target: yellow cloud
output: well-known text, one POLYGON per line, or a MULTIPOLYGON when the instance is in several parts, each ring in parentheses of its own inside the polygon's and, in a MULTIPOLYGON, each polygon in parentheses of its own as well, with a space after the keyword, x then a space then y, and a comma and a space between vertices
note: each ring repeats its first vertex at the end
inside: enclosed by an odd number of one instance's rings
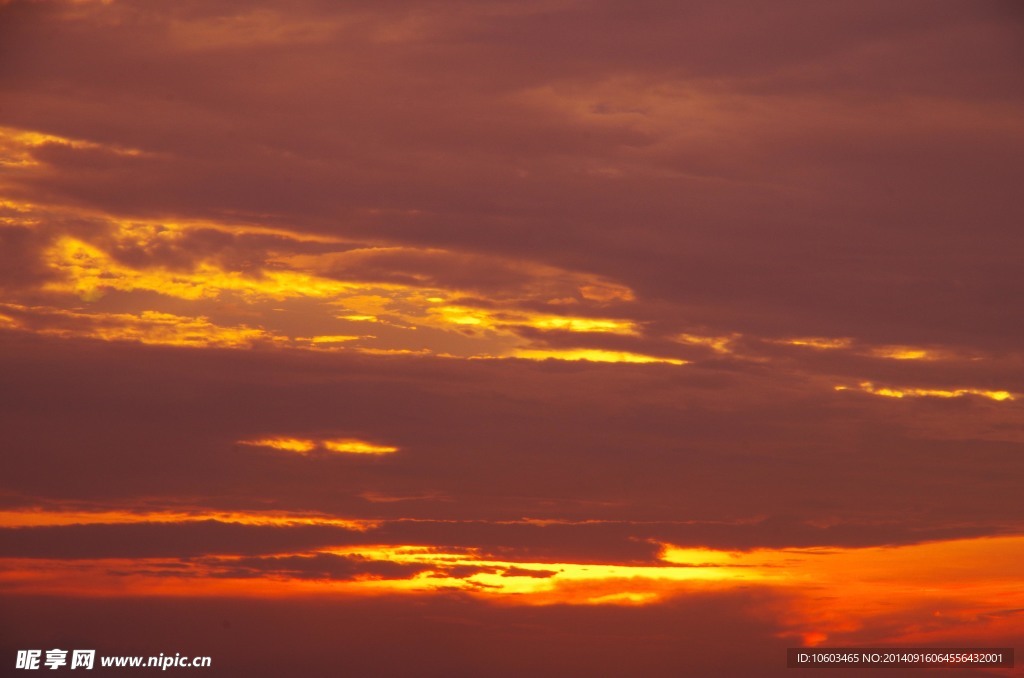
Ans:
POLYGON ((718 353, 731 353, 731 343, 741 336, 738 333, 726 336, 707 336, 684 333, 677 336, 675 340, 685 344, 706 346, 718 353))
POLYGON ((226 270, 207 262, 199 262, 193 271, 175 271, 164 268, 137 269, 119 263, 95 246, 70 237, 63 237, 47 252, 46 258, 50 266, 64 275, 64 280, 48 282, 43 288, 47 290, 72 293, 86 300, 94 300, 111 290, 125 291, 144 290, 188 300, 212 299, 224 292, 236 292, 247 298, 265 298, 278 300, 295 297, 329 298, 338 296, 360 286, 291 271, 266 270, 257 276, 226 270))
POLYGON ((29 130, 6 127, 0 127, 0 166, 31 167, 40 164, 32 155, 32 149, 47 145, 59 145, 75 149, 102 150, 120 155, 135 156, 142 155, 141 151, 137 149, 102 144, 90 141, 65 137, 29 130))
POLYGON ((339 454, 378 455, 390 454, 398 451, 397 447, 379 444, 356 438, 337 438, 323 439, 303 438, 284 436, 274 436, 240 441, 239 444, 263 447, 305 455, 317 449, 339 454))
MULTIPOLYGON (((304 298, 324 299, 345 307, 348 312, 337 315, 341 319, 361 321, 380 321, 382 315, 390 315, 412 324, 422 324, 442 329, 472 326, 512 335, 516 327, 525 326, 537 329, 634 335, 640 332, 635 322, 620 319, 548 314, 513 309, 494 311, 455 305, 436 306, 437 292, 401 285, 387 285, 344 282, 299 271, 270 269, 255 275, 226 270, 208 261, 198 261, 192 270, 173 270, 163 267, 135 268, 121 263, 96 246, 66 235, 57 240, 44 256, 51 268, 62 274, 62 279, 48 282, 44 287, 47 291, 72 293, 86 300, 96 300, 109 291, 128 292, 142 290, 191 301, 216 299, 225 293, 236 293, 246 300, 304 298)), ((149 223, 126 225, 118 237, 129 237, 131 243, 149 242, 167 228, 149 223)))
POLYGON ((358 335, 319 335, 311 337, 300 337, 295 340, 299 342, 307 342, 314 345, 327 344, 336 344, 349 342, 365 338, 358 335))
POLYGON ((954 352, 929 348, 901 345, 864 346, 856 344, 852 338, 799 337, 780 340, 771 340, 772 343, 804 347, 822 350, 856 349, 856 354, 865 356, 898 360, 936 360, 942 358, 955 357, 954 352))
POLYGON ((398 451, 398 447, 377 444, 351 438, 343 439, 328 439, 321 442, 322 446, 329 451, 337 453, 380 455, 393 453, 398 451))
POLYGON ((882 346, 872 348, 867 353, 872 356, 900 360, 934 360, 938 358, 939 354, 933 351, 927 349, 905 346, 882 346))
POLYGON ((797 337, 788 339, 774 340, 772 343, 806 347, 825 350, 832 349, 843 349, 851 347, 853 343, 850 338, 805 337, 797 337))
POLYGON ((1015 400, 1014 394, 1004 390, 991 390, 972 388, 946 389, 940 389, 877 387, 871 382, 866 381, 860 383, 856 388, 843 385, 838 385, 834 387, 836 391, 853 390, 859 390, 874 395, 893 398, 920 397, 955 398, 970 395, 978 396, 997 401, 1015 400))
POLYGON ((0 511, 0 527, 29 527, 108 524, 167 523, 180 523, 212 521, 247 525, 284 527, 310 525, 326 525, 361 531, 365 531, 378 525, 376 521, 345 519, 317 513, 221 511, 205 509, 196 509, 191 511, 173 510, 149 510, 133 511, 123 510, 55 509, 34 508, 0 511))
POLYGON ((84 313, 48 307, 4 304, 21 316, 20 320, 7 315, 0 316, 0 324, 45 335, 64 337, 80 337, 113 341, 135 341, 146 344, 191 347, 247 348, 259 343, 281 344, 288 339, 265 330, 242 325, 236 326, 218 326, 204 316, 190 317, 148 310, 137 313, 84 313), (4 324, 3 318, 7 318, 9 322, 4 324))
POLYGON ((627 352, 595 349, 514 349, 508 357, 536 360, 545 360, 549 359, 573 361, 583 361, 617 363, 663 363, 675 365, 686 365, 688 361, 670 358, 663 358, 627 352))
MULTIPOLYGON (((306 237, 266 228, 198 221, 94 217, 113 228, 92 240, 66 234, 55 239, 41 256, 55 275, 42 285, 43 292, 72 295, 91 303, 111 294, 121 308, 145 298, 148 309, 128 314, 97 313, 89 331, 83 330, 89 314, 79 313, 80 327, 63 327, 53 334, 189 346, 249 347, 259 342, 276 346, 393 354, 409 353, 472 357, 514 355, 529 359, 548 358, 602 362, 658 362, 681 365, 684 361, 620 351, 574 349, 539 353, 524 346, 524 330, 640 336, 643 330, 637 321, 582 312, 584 299, 599 309, 605 302, 633 299, 629 289, 593 276, 525 262, 497 262, 515 273, 514 289, 498 295, 487 308, 459 303, 462 291, 404 284, 343 281, 329 276, 353 251, 287 256, 266 249, 255 270, 231 270, 219 259, 189 248, 198 247, 188 236, 193 230, 214 228, 233 234, 273 234, 299 242, 306 237), (259 313, 266 327, 215 325, 206 313, 190 316, 165 311, 182 308, 178 300, 193 302, 204 311, 218 301, 217 312, 247 318, 259 313), (339 322, 374 322, 384 326, 377 337, 354 332, 339 322), (524 307, 527 301, 548 303, 550 309, 571 301, 576 313, 543 312, 524 307), (301 309, 302 313, 272 314, 261 304, 294 301, 294 305, 279 304, 275 310, 301 309), (146 255, 144 265, 114 256, 116 251, 146 255), (158 264, 172 251, 189 264, 172 266, 158 264), (137 293, 152 293, 167 298, 155 300, 137 293), (555 292, 569 294, 563 299, 550 296, 555 292), (416 330, 440 330, 443 334, 416 330), (322 303, 313 308, 307 301, 322 303)), ((401 254, 417 261, 440 257, 482 266, 469 255, 401 247, 401 254)), ((370 248, 359 256, 388 248, 370 248)))
POLYGON ((285 437, 270 437, 250 440, 245 440, 239 441, 239 444, 253 446, 266 447, 278 450, 298 453, 299 454, 306 454, 318 447, 315 441, 308 439, 285 437))
POLYGON ((443 326, 452 324, 496 330, 508 330, 517 326, 524 326, 542 330, 556 330, 574 332, 589 332, 634 335, 639 334, 639 327, 632 321, 617 319, 557 315, 515 310, 492 311, 484 309, 453 305, 447 305, 428 309, 427 320, 430 324, 443 326))

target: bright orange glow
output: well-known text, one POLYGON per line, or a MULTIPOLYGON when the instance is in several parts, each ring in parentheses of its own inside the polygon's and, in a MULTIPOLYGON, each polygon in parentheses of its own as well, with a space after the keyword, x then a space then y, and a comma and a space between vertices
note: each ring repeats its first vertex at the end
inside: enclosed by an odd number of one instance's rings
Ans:
POLYGON ((554 595, 565 585, 614 581, 619 593, 626 589, 646 595, 662 593, 665 586, 658 582, 708 583, 732 581, 766 581, 784 577, 785 573, 755 570, 747 567, 729 567, 715 564, 679 567, 660 565, 633 565, 556 562, 533 563, 482 558, 472 553, 445 553, 429 547, 405 546, 363 546, 329 549, 324 552, 379 561, 431 565, 441 569, 453 566, 480 568, 480 572, 461 578, 432 575, 430 585, 473 590, 482 587, 489 594, 544 594, 544 602, 553 602, 552 597, 558 597, 562 602, 592 602, 588 599, 581 601, 573 601, 571 597, 554 595))
POLYGON ((1024 589, 1020 584, 1020 563, 1024 557, 1024 536, 944 541, 905 546, 852 549, 818 549, 796 550, 782 557, 772 555, 768 562, 775 562, 799 575, 794 581, 801 595, 792 609, 794 626, 802 632, 813 632, 823 642, 836 635, 856 631, 871 624, 872 620, 904 615, 907 625, 901 636, 891 637, 892 642, 918 643, 961 637, 965 631, 981 639, 1000 626, 1007 627, 1016 635, 1024 630, 1024 618, 1001 618, 996 612, 1024 607, 1024 589), (958 615, 964 623, 949 627, 938 626, 932 631, 917 619, 921 610, 934 610, 935 614, 958 615), (820 600, 814 590, 841 591, 841 595, 820 600))
POLYGON ((683 548, 666 545, 661 550, 660 558, 666 562, 691 566, 707 565, 720 566, 735 566, 744 559, 745 553, 734 551, 724 551, 702 548, 683 548))
MULTIPOLYGON (((744 552, 664 545, 661 562, 644 565, 605 563, 545 562, 485 557, 476 549, 448 550, 440 546, 384 545, 348 546, 276 555, 302 559, 329 553, 369 567, 367 574, 341 579, 299 577, 272 568, 260 576, 234 569, 242 556, 212 555, 185 561, 163 559, 35 560, 9 559, 1 563, 0 591, 105 596, 134 595, 219 595, 284 596, 387 593, 425 594, 456 589, 485 600, 506 604, 649 605, 694 592, 762 589, 777 592, 786 603, 774 609, 786 634, 824 643, 878 623, 889 624, 891 642, 931 642, 969 633, 981 639, 994 629, 1007 633, 1024 631, 1024 618, 999 613, 1024 607, 1024 590, 1020 585, 1019 563, 1024 561, 1024 535, 944 541, 892 547, 848 548, 766 549, 744 552), (408 575, 389 578, 372 574, 375 562, 409 565, 408 575), (954 625, 921 626, 920 615, 929 609, 954 621, 954 625)), ((2 516, 11 524, 69 524, 93 520, 104 522, 171 519, 174 514, 63 514, 34 517, 28 512, 7 512, 2 516)), ((319 524, 333 519, 316 516, 239 514, 237 520, 250 524, 262 518, 269 524, 319 524)), ((183 520, 229 519, 236 514, 184 514, 183 520)))
POLYGON ((852 387, 840 385, 834 387, 836 391, 853 390, 858 390, 875 395, 892 398, 919 397, 954 398, 970 395, 982 397, 997 401, 1015 400, 1014 393, 1002 390, 997 391, 971 388, 949 389, 897 388, 883 387, 877 387, 871 382, 860 382, 859 387, 852 387))

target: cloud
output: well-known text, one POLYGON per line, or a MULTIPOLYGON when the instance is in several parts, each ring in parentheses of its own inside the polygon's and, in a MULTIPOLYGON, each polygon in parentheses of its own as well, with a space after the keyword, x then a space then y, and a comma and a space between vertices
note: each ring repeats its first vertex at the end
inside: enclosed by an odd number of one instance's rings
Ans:
MULTIPOLYGON (((893 398, 916 397, 956 398, 966 396, 976 396, 998 401, 1015 400, 1014 395, 1007 391, 996 391, 968 388, 961 388, 949 390, 943 389, 901 388, 877 387, 870 382, 863 382, 858 385, 859 389, 870 394, 893 398)), ((835 390, 849 390, 849 386, 837 386, 835 390)))
MULTIPOLYGON (((552 565, 655 568, 663 545, 751 555, 758 548, 848 550, 978 540, 1020 534, 1022 315, 1020 181, 1024 144, 1020 12, 1003 2, 789 3, 770 12, 748 0, 673 2, 320 2, 275 3, 0 2, 0 321, 1 503, 25 521, 30 509, 92 515, 91 523, 5 527, 1 536, 12 559, 38 556, 38 578, 56 591, 74 570, 104 591, 160 586, 224 597, 263 586, 281 596, 323 591, 323 582, 378 596, 386 585, 459 589, 473 596, 508 590, 638 610, 594 613, 460 608, 457 597, 368 608, 383 625, 414 611, 405 631, 437 673, 532 672, 534 655, 556 668, 632 669, 629 673, 761 674, 785 639, 941 641, 974 619, 996 638, 1018 638, 1015 616, 983 599, 917 597, 911 577, 869 600, 896 599, 900 609, 832 617, 813 588, 672 601, 675 584, 645 576, 595 581, 552 565), (754 638, 754 660, 711 658, 739 635, 754 638), (458 618, 465 638, 419 634, 436 615, 458 618), (172 572, 216 556, 224 576, 174 578, 172 572), (321 516, 320 522, 259 524, 225 518, 226 515, 321 516), (450 548, 447 571, 418 569, 429 554, 386 550, 450 548), (681 666, 680 635, 704 652, 697 668, 681 666), (355 441, 400 450, 379 460, 357 457, 355 441), (607 637, 634 649, 620 661, 607 637)), ((391 652, 366 653, 346 668, 375 674, 404 666, 391 652)), ((391 648, 369 629, 313 610, 331 628, 391 648)), ((297 647, 319 646, 316 639, 285 629, 297 647)))
POLYGON ((966 637, 985 639, 1010 637, 1022 622, 1014 606, 1021 596, 1012 578, 1022 545, 1020 536, 1002 539, 967 539, 892 548, 765 550, 745 553, 666 547, 662 554, 668 563, 655 567, 560 563, 550 566, 482 560, 473 552, 430 548, 374 546, 318 553, 191 558, 179 563, 157 559, 108 559, 71 563, 37 560, 21 561, 32 568, 31 574, 8 559, 5 588, 21 594, 88 591, 96 605, 110 605, 102 599, 143 595, 161 597, 230 596, 241 604, 247 598, 265 600, 292 593, 292 604, 305 600, 329 600, 332 606, 355 607, 371 593, 375 606, 387 606, 387 593, 404 592, 394 599, 395 608, 413 610, 442 604, 451 598, 437 592, 460 590, 487 604, 487 615, 498 624, 503 609, 534 610, 539 617, 573 615, 572 608, 609 616, 609 609, 638 610, 631 614, 644 617, 707 603, 721 612, 741 610, 771 626, 775 638, 797 643, 877 644, 881 639, 912 644, 944 642, 966 637), (821 596, 821 591, 836 591, 842 586, 843 597, 821 596), (989 566, 979 571, 979 558, 989 566))
MULTIPOLYGON (((1011 480, 1019 471, 1018 401, 975 398, 885 398, 834 389, 843 380, 762 364, 672 366, 524 361, 484 361, 273 350, 193 350, 39 337, 7 331, 0 360, 9 387, 2 412, 7 444, 2 487, 7 496, 111 501, 139 497, 208 497, 219 508, 255 508, 272 495, 284 510, 323 512, 349 518, 407 517, 467 519, 556 518, 638 520, 747 520, 786 515, 870 525, 895 513, 916 530, 975 524, 997 532, 1021 521, 1011 480), (400 448, 382 464, 353 464, 353 454, 327 455, 310 464, 298 455, 259 454, 235 441, 257 439, 266 433, 315 440, 349 437, 400 448), (390 496, 445 495, 451 502, 408 503, 367 501, 366 492, 390 496), (59 416, 61 427, 45 425, 59 416)), ((910 361, 872 360, 903 369, 910 361)))
POLYGON ((212 553, 243 555, 302 551, 327 543, 345 543, 355 531, 332 525, 294 525, 287 527, 266 527, 222 522, 211 519, 199 522, 108 524, 8 528, 2 529, 2 557, 63 559, 68 560, 126 558, 175 558, 186 559, 212 553))
POLYGON ((261 577, 278 577, 338 581, 372 578, 387 579, 403 579, 431 569, 430 565, 420 565, 368 560, 364 558, 341 556, 325 553, 291 556, 247 557, 220 563, 212 561, 213 571, 210 576, 230 578, 261 577))
MULTIPOLYGON (((682 9, 651 2, 626 10, 607 4, 507 8, 480 2, 472 11, 442 4, 427 14, 407 3, 340 9, 305 3, 278 21, 275 6, 150 9, 131 4, 4 8, 22 36, 8 49, 20 57, 4 76, 13 89, 4 124, 47 141, 28 148, 36 165, 7 172, 3 186, 12 194, 124 216, 214 220, 244 216, 287 231, 375 243, 303 265, 341 277, 360 273, 380 283, 425 284, 501 299, 530 286, 553 299, 580 299, 572 283, 590 278, 659 307, 656 320, 708 327, 711 335, 851 336, 880 345, 954 344, 1003 349, 1007 313, 998 300, 1013 295, 1014 213, 1009 201, 1022 138, 1016 120, 1015 17, 993 5, 966 10, 953 3, 895 8, 874 2, 851 9, 797 4, 768 18, 746 2, 701 3, 682 9), (968 221, 985 234, 965 239, 961 225, 968 221), (949 61, 951 43, 972 56, 949 61), (106 106, 104 97, 131 102, 123 107, 106 106), (76 83, 65 91, 39 83, 76 83)), ((222 264, 243 265, 245 255, 210 238, 194 242, 222 264)), ((116 262, 157 257, 127 249, 116 262)))
POLYGON ((239 444, 253 446, 269 448, 303 455, 307 455, 317 449, 336 454, 372 455, 376 456, 390 454, 398 451, 397 447, 390 446, 352 438, 330 438, 318 440, 284 437, 280 436, 239 441, 239 444))
POLYGON ((143 311, 137 314, 127 313, 82 313, 46 307, 26 307, 19 305, 0 304, 11 327, 34 333, 63 337, 86 337, 110 341, 135 341, 145 344, 198 347, 249 348, 257 344, 271 344, 275 342, 287 342, 288 338, 257 328, 246 326, 223 327, 213 324, 205 317, 187 317, 154 311, 143 311))

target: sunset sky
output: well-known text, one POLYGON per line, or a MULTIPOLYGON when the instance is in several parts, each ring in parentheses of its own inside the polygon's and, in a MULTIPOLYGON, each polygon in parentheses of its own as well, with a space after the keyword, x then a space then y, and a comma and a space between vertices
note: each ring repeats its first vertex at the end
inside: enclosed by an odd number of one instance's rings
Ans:
MULTIPOLYGON (((211 655, 214 675, 637 676, 783 676, 788 646, 1024 646, 1024 6, 1013 0, 517 0, 0 0, 0 663, 12 667, 17 649, 96 649, 99 654, 211 655)), ((1024 675, 1020 669, 945 671, 941 676, 1024 675)))

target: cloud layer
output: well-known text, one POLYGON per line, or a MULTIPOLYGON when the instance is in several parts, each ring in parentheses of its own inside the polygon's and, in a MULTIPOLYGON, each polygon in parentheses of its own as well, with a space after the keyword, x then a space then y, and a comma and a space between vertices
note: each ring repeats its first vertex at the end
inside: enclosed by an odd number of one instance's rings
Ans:
MULTIPOLYGON (((311 675, 325 672, 324 634, 353 634, 375 649, 386 641, 311 603, 314 594, 385 626, 407 617, 399 632, 439 673, 523 671, 670 674, 685 667, 662 628, 699 639, 698 673, 759 675, 785 643, 963 642, 1019 637, 1019 555, 1024 404, 1020 177, 1024 175, 1024 13, 1002 0, 763 4, 743 0, 456 2, 191 2, 0 0, 0 430, 4 430, 0 475, 0 591, 20 606, 34 594, 57 596, 77 611, 57 637, 30 623, 39 638, 83 638, 90 623, 120 629, 118 596, 179 597, 182 620, 237 604, 252 610, 259 640, 282 632, 281 647, 306 648, 311 675), (723 658, 708 628, 750 642, 750 656, 723 658), (438 621, 465 641, 413 641, 438 621), (605 645, 640 648, 629 661, 612 658, 605 645), (305 618, 294 633, 270 622, 280 615, 305 618), (536 655, 502 652, 505 643, 525 643, 536 655)), ((252 663, 225 634, 212 644, 243 676, 281 663, 252 663)), ((370 651, 352 658, 363 673, 403 672, 399 659, 370 651)), ((141 630, 124 647, 148 644, 141 630)))

